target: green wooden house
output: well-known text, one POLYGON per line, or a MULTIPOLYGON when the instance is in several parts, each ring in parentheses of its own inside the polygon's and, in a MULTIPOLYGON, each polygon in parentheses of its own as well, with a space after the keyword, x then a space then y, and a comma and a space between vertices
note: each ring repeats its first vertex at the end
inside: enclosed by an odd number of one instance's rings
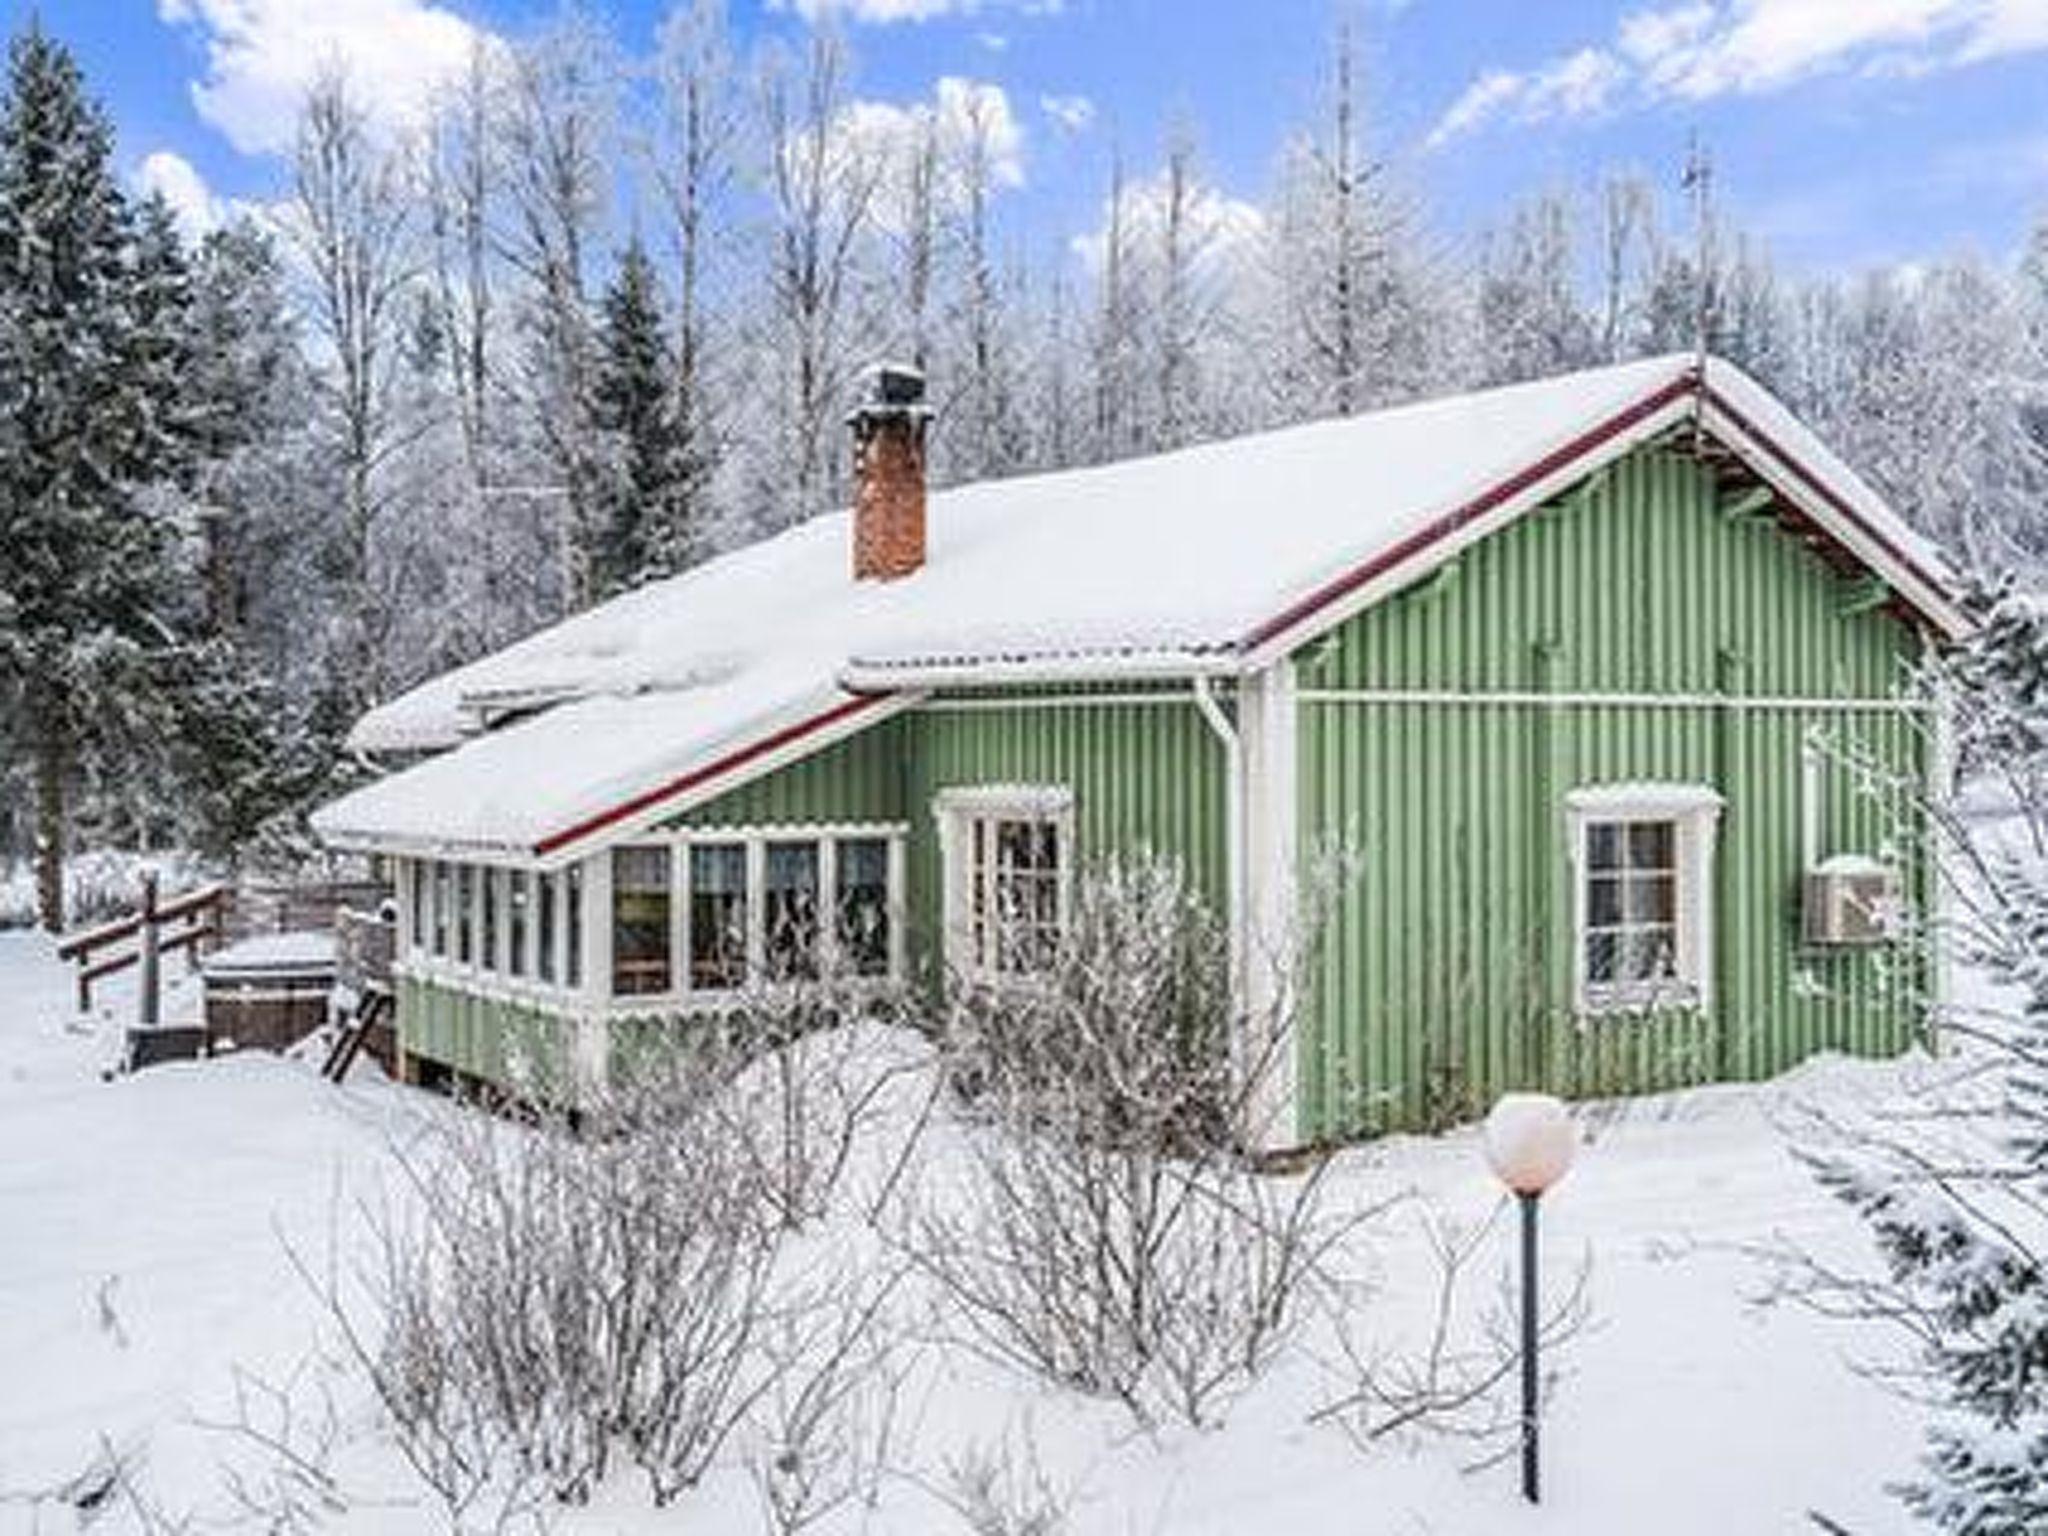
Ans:
POLYGON ((857 504, 591 610, 370 711, 350 745, 391 772, 316 814, 326 841, 388 859, 399 897, 400 1044, 415 1069, 502 1080, 515 1058, 582 1092, 632 1050, 766 985, 806 946, 879 977, 1001 978, 1041 963, 1088 861, 1139 846, 1178 860, 1225 921, 1249 1017, 1295 960, 1306 981, 1274 1092, 1273 1141, 1303 1143, 1460 1116, 1512 1086, 1601 1094, 1775 1074, 1819 1050, 1892 1053, 1914 1041, 1939 980, 1897 916, 1932 899, 1896 776, 1930 782, 1945 773, 1942 721, 1910 684, 1916 658, 1963 627, 1940 558, 1783 406, 1729 364, 1667 357, 1097 467, 925 493, 921 380, 889 369, 855 419, 857 504), (1348 856, 1312 955, 1295 956, 1303 877, 1337 848, 1348 856))

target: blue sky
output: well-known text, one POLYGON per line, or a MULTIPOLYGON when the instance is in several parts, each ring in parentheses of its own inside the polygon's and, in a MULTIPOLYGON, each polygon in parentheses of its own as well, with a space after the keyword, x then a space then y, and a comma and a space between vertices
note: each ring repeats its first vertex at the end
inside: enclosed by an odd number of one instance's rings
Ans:
MULTIPOLYGON (((734 28, 742 42, 833 12, 858 55, 857 95, 897 104, 929 99, 943 75, 1001 87, 1020 133, 1022 183, 1005 194, 1004 222, 1017 239, 1062 244, 1097 221, 1112 141, 1142 174, 1176 115, 1195 124, 1209 176, 1226 195, 1255 199, 1267 185, 1284 136, 1316 108, 1319 72, 1341 5, 1363 27, 1380 139, 1449 245, 1470 241, 1522 188, 1588 182, 1607 167, 1636 167, 1673 189, 1693 130, 1711 146, 1723 198, 1791 270, 1829 270, 1970 248, 2004 260, 2048 209, 2048 0, 1307 0, 778 0, 734 0, 734 28)), ((395 113, 472 27, 516 37, 554 14, 554 0, 39 0, 44 23, 73 45, 119 126, 124 166, 202 206, 206 198, 270 199, 285 189, 289 103, 312 58, 336 50, 395 113)), ((646 50, 666 0, 589 0, 631 50, 646 50)), ((19 24, 31 0, 0 0, 0 19, 19 24)))

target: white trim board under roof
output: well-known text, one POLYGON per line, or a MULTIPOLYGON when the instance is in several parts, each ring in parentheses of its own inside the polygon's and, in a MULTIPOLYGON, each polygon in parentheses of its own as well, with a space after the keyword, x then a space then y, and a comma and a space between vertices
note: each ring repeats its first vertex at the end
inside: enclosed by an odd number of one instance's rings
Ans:
POLYGON ((961 487, 931 497, 931 558, 916 574, 884 584, 851 579, 848 516, 837 512, 606 603, 369 711, 348 738, 357 751, 456 749, 317 812, 314 827, 334 844, 541 861, 569 857, 569 845, 627 830, 640 815, 672 815, 714 780, 724 789, 878 718, 861 699, 933 687, 1180 679, 1250 673, 1396 590, 1632 449, 1695 421, 1815 531, 1881 578, 1898 602, 1943 635, 1963 631, 1943 560, 1780 404, 1729 364, 1661 358, 1209 444, 1153 458, 961 487), (478 736, 478 710, 513 701, 542 711, 478 736))

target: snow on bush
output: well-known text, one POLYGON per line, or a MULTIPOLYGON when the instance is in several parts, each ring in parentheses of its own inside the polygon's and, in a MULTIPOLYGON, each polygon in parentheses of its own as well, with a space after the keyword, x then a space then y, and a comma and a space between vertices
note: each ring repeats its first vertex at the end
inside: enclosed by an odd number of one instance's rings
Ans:
POLYGON ((2030 593, 2011 591, 1984 598, 1982 627, 1954 658, 1931 669, 1926 683, 1951 705, 1960 759, 1978 784, 1967 800, 1903 781, 1882 787, 1925 816, 1947 902, 1925 925, 1928 938, 1986 975, 1992 985, 1979 1000, 1947 1009, 1939 1024, 1952 1049, 1925 1074, 1911 1100, 1855 1110, 1809 1110, 1805 1151, 1820 1182, 1860 1215, 1877 1247, 1876 1267, 1797 1250, 1779 1255, 1784 1291, 1829 1316, 1888 1324, 1901 1332, 1912 1353, 1907 1366, 1884 1368, 1885 1378, 1931 1408, 1923 1474, 1897 1487, 1908 1506, 1938 1527, 1975 1536, 2011 1536, 2048 1529, 2048 695, 2048 607, 2030 593), (2001 807, 2001 824, 1985 827, 1967 808, 1988 803, 2001 807))

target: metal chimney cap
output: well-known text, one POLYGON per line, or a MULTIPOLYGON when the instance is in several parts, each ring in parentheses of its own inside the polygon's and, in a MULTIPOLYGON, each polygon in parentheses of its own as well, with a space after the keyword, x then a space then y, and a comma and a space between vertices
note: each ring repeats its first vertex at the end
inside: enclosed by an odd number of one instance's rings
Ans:
POLYGON ((871 369, 869 379, 869 397, 876 404, 891 407, 917 406, 923 403, 926 389, 925 373, 913 365, 898 363, 881 363, 871 369))

